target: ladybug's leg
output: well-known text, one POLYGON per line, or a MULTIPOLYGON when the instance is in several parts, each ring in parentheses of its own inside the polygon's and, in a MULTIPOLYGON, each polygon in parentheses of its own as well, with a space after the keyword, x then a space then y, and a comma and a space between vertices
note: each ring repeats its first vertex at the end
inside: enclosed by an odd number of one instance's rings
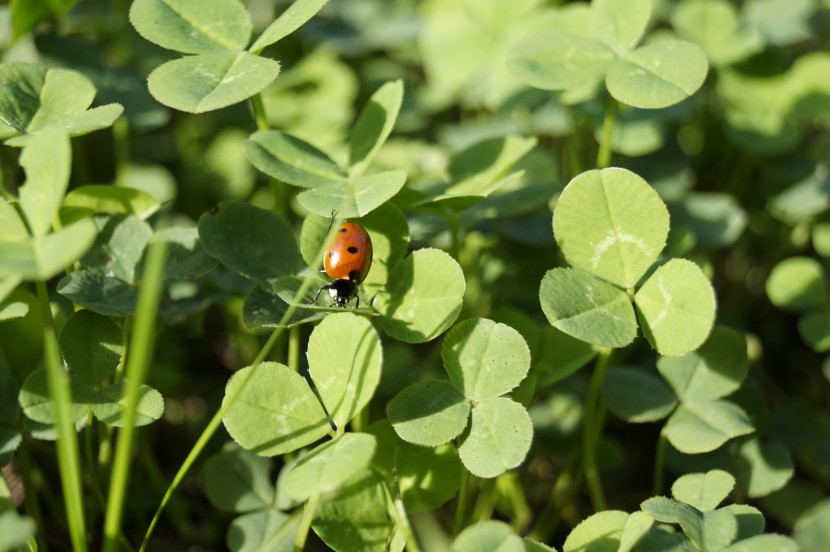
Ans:
POLYGON ((354 309, 354 310, 358 310, 359 308, 359 296, 356 294, 354 295, 356 303, 354 309))
POLYGON ((328 284, 319 289, 316 294, 313 300, 309 303, 307 304, 312 305, 316 304, 317 301, 320 295, 323 290, 327 290, 329 288, 328 284))

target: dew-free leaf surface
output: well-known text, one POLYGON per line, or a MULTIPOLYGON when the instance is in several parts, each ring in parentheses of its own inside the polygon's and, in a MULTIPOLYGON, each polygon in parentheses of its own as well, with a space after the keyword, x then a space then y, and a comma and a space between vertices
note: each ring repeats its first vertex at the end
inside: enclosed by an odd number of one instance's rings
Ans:
POLYGON ((376 442, 374 436, 366 433, 348 433, 336 439, 319 445, 300 458, 282 478, 282 491, 290 498, 302 501, 315 494, 334 490, 361 470, 367 467, 375 451, 376 442))
POLYGON ((459 447, 459 455, 464 466, 474 475, 484 478, 492 478, 520 465, 524 460, 531 445, 533 434, 533 426, 529 415, 523 406, 505 397, 499 397, 478 403, 472 410, 469 429, 462 437, 459 447))
POLYGON ((223 421, 228 432, 241 447, 264 456, 273 456, 296 450, 314 442, 329 432, 331 428, 322 406, 306 381, 296 372, 281 364, 270 362, 262 362, 251 375, 253 367, 247 367, 235 373, 228 381, 225 392, 225 400, 232 396, 237 398, 226 411, 223 421), (241 388, 243 381, 248 384, 241 388))
POLYGON ((336 313, 328 316, 314 328, 309 338, 307 354, 310 374, 320 398, 337 427, 343 427, 363 408, 369 403, 380 380, 382 361, 382 352, 379 335, 367 318, 350 313, 336 313))
POLYGON ((621 347, 631 342, 636 336, 637 324, 630 298, 625 292, 580 270, 565 268, 556 268, 547 272, 541 282, 539 294, 542 309, 548 320, 554 327, 571 336, 592 344, 605 347, 621 347))
POLYGON ((672 259, 658 268, 645 282, 636 293, 634 299, 640 319, 643 332, 650 343, 658 352, 666 356, 677 356, 685 354, 698 348, 707 339, 715 320, 716 300, 714 290, 710 282, 701 269, 693 262, 683 259, 672 259))
POLYGON ((672 412, 677 404, 677 400, 669 387, 656 375, 639 368, 620 366, 616 366, 609 369, 605 375, 602 385, 602 395, 604 403, 613 414, 629 422, 638 423, 657 421, 664 418, 672 412))
POLYGON ((469 400, 482 401, 500 396, 515 388, 525 378, 530 366, 530 352, 526 343, 520 334, 509 326, 487 319, 480 318, 466 320, 458 324, 447 334, 442 347, 442 359, 451 381, 469 400))
POLYGON ((466 286, 463 272, 457 262, 445 252, 434 249, 422 249, 416 251, 396 264, 390 272, 386 288, 379 293, 372 306, 382 315, 378 320, 378 324, 385 333, 398 340, 410 343, 421 343, 435 338, 452 325, 460 312, 466 286))
POLYGON ((553 219, 554 237, 570 263, 624 288, 632 287, 655 261, 665 245, 669 227, 669 216, 666 207, 656 192, 645 180, 625 169, 610 168, 585 172, 573 179, 564 189, 557 203, 553 219))
POLYGON ((228 203, 220 205, 214 212, 205 213, 200 217, 198 225, 200 239, 206 252, 233 270, 253 280, 267 288, 280 276, 294 273, 297 256, 297 247, 291 228, 283 218, 272 212, 242 203, 228 203))
POLYGON ((388 418, 398 436, 405 441, 418 445, 434 447, 448 442, 459 435, 467 425, 470 411, 470 404, 458 390, 450 383, 438 380, 430 380, 408 386, 391 400, 386 408, 388 418))
POLYGON ((708 452, 714 450, 730 439, 736 437, 752 433, 754 429, 749 418, 744 410, 735 404, 724 400, 698 401, 687 400, 682 403, 670 418, 666 426, 666 434, 670 443, 680 451, 689 454, 696 454, 708 452))
POLYGON ((234 443, 227 443, 222 450, 207 459, 202 471, 206 495, 213 505, 223 511, 246 512, 269 507, 274 500, 274 486, 268 474, 272 468, 271 460, 242 449, 234 443))
POLYGON ((154 98, 164 105, 182 111, 193 113, 203 113, 232 105, 247 99, 261 91, 275 80, 280 70, 280 64, 273 60, 241 51, 218 51, 179 58, 165 63, 153 71, 148 78, 148 88, 154 98))
POLYGON ((725 470, 715 469, 704 473, 695 473, 683 475, 674 482, 671 489, 674 499, 694 507, 703 512, 715 509, 731 492, 735 485, 735 478, 725 470))

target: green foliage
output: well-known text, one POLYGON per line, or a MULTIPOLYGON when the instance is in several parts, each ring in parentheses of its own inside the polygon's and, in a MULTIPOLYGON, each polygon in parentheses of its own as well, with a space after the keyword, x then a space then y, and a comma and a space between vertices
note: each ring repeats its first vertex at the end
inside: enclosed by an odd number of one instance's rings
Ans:
POLYGON ((402 391, 388 404, 387 413, 394 429, 403 440, 419 445, 436 447, 459 436, 458 450, 461 461, 471 473, 484 478, 492 478, 521 464, 530 447, 533 432, 531 420, 524 407, 503 395, 520 383, 528 371, 530 360, 526 343, 517 331, 508 326, 485 319, 471 319, 458 324, 446 335, 442 349, 442 358, 451 382, 430 381, 413 384, 402 391))
POLYGON ((155 70, 148 79, 149 91, 159 102, 175 109, 192 113, 201 113, 218 109, 241 102, 260 92, 276 78, 280 69, 279 62, 257 55, 263 48, 280 40, 309 18, 325 3, 317 0, 305 1, 288 10, 267 29, 246 52, 252 31, 250 16, 243 5, 236 0, 211 0, 206 3, 189 0, 142 0, 133 3, 130 9, 130 21, 136 30, 146 39, 170 50, 192 55, 166 62, 155 70))
POLYGON ((0 550, 230 549, 234 551, 481 550, 620 552, 823 552, 829 548, 830 423, 826 412, 830 341, 827 263, 830 253, 830 66, 827 0, 722 0, 546 2, 542 0, 297 0, 274 2, 231 0, 13 0, 0 8, 0 521, 0 550), (345 309, 333 303, 323 262, 344 221, 360 224, 373 240, 371 265, 345 309))
POLYGON ((374 93, 354 124, 350 141, 348 166, 343 168, 324 153, 303 140, 275 130, 260 131, 252 135, 245 145, 246 155, 253 165, 271 177, 307 189, 297 195, 297 200, 307 210, 323 217, 335 211, 342 217, 364 217, 397 194, 404 185, 406 174, 401 171, 388 171, 369 175, 364 174, 391 132, 400 111, 403 94, 403 82, 395 81, 384 85, 374 93))
POLYGON ((553 220, 554 236, 567 260, 579 270, 556 268, 548 271, 542 281, 539 293, 543 311, 553 326, 576 338, 604 347, 623 347, 635 339, 637 326, 630 298, 634 287, 638 288, 633 297, 644 335, 659 353, 669 356, 682 355, 699 347, 710 332, 715 316, 715 297, 711 285, 699 267, 691 262, 673 258, 646 275, 665 246, 669 228, 669 219, 666 207, 655 191, 640 177, 624 169, 611 168, 580 174, 568 184, 557 202, 553 220))
MULTIPOLYGON (((122 415, 125 405, 124 381, 112 380, 123 354, 123 344, 120 329, 111 319, 93 312, 81 310, 67 318, 60 336, 60 343, 69 372, 72 391, 72 409, 73 423, 79 423, 91 414, 106 424, 118 427, 123 425, 122 415)), ((50 424, 55 422, 55 407, 50 395, 45 369, 38 369, 31 373, 22 384, 19 401, 23 413, 29 418, 40 423, 50 424)), ((148 385, 141 385, 135 424, 141 426, 154 422, 163 414, 164 402, 160 393, 148 385)))
POLYGON ((593 0, 584 17, 586 26, 540 33, 517 44, 510 53, 509 66, 514 75, 531 86, 549 90, 562 90, 582 95, 591 94, 603 80, 611 96, 623 103, 637 108, 656 109, 671 106, 694 94, 704 81, 709 67, 705 55, 696 45, 668 36, 661 36, 641 44, 651 13, 651 0, 639 0, 633 4, 616 0, 593 0))
POLYGON ((270 362, 244 368, 228 380, 225 396, 236 398, 225 414, 223 421, 228 432, 241 447, 262 455, 271 456, 296 450, 315 441, 330 430, 325 411, 306 381, 299 375, 281 364, 270 362), (266 425, 254 422, 266 418, 272 422, 266 425))
POLYGON ((48 69, 42 66, 15 62, 0 65, 0 139, 4 139, 7 145, 22 146, 28 143, 33 136, 47 130, 61 129, 71 136, 78 136, 110 126, 121 115, 123 108, 116 103, 89 109, 97 92, 92 82, 79 72, 63 69, 48 69))

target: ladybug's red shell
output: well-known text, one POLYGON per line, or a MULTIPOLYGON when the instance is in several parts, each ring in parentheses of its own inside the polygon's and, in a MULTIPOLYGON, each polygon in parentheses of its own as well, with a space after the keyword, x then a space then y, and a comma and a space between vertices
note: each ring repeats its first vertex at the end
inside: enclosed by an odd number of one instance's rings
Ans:
POLYGON ((326 274, 335 279, 347 279, 356 284, 360 284, 368 274, 371 265, 373 251, 370 237, 366 230, 358 224, 353 222, 345 222, 340 228, 324 258, 324 267, 326 274))

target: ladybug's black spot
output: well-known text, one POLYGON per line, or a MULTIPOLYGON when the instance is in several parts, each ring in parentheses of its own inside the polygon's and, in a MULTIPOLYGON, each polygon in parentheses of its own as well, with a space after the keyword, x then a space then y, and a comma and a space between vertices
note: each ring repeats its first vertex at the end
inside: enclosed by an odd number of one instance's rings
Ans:
POLYGON ((351 246, 347 248, 347 251, 352 254, 356 254, 359 250, 358 248, 354 246, 351 246))
POLYGON ((350 280, 354 281, 359 279, 360 275, 360 271, 352 270, 354 271, 350 271, 348 276, 350 280))
POLYGON ((339 231, 341 233, 345 232, 348 230, 345 228, 340 228, 339 231))

